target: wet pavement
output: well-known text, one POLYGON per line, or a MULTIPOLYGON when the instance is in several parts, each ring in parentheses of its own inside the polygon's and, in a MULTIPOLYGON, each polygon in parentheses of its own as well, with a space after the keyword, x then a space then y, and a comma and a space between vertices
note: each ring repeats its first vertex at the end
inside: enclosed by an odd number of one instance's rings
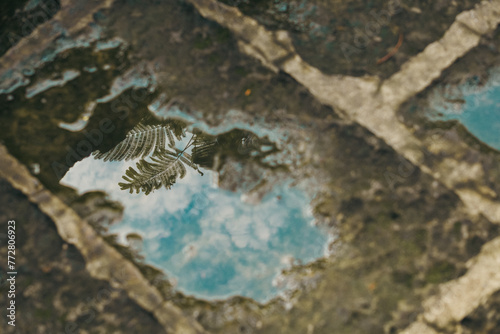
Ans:
MULTIPOLYGON (((1 163, 0 252, 8 254, 3 237, 9 219, 15 219, 20 227, 17 236, 17 316, 15 329, 3 315, 1 325, 6 333, 311 333, 458 333, 496 333, 499 329, 497 264, 489 258, 498 236, 499 154, 498 32, 493 11, 478 12, 491 27, 456 32, 481 36, 477 45, 441 69, 432 81, 422 77, 442 62, 425 63, 415 75, 407 62, 445 34, 459 13, 475 7, 476 1, 388 1, 222 1, 216 6, 211 0, 175 1, 29 1, 0 6, 0 141, 6 149, 1 163), (460 296, 468 305, 453 304, 443 311, 433 307, 447 291, 460 296), (398 91, 398 74, 405 72, 420 89, 410 94, 413 84, 398 91), (475 293, 470 282, 483 282, 484 290, 475 293), (328 91, 346 91, 332 102, 328 91), (374 95, 372 116, 364 116, 374 95), (74 210, 78 218, 66 220, 74 210)), ((475 39, 469 35, 460 43, 438 52, 454 52, 475 39)), ((0 304, 7 302, 7 285, 2 277, 0 304)), ((8 269, 2 260, 2 276, 8 269)))

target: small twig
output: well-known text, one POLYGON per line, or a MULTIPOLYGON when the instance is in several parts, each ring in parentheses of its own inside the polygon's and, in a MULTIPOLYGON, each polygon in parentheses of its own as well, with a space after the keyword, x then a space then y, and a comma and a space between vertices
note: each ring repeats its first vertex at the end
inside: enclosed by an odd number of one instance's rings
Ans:
POLYGON ((379 59, 378 59, 376 64, 378 65, 386 61, 394 55, 398 50, 402 44, 403 40, 403 34, 400 30, 399 34, 399 38, 397 43, 395 47, 388 53, 383 57, 379 59))

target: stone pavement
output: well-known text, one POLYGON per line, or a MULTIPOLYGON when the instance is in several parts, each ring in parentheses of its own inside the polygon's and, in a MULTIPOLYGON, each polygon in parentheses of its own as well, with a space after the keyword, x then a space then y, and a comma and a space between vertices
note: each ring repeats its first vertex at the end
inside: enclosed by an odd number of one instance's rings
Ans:
MULTIPOLYGON (((235 8, 213 0, 188 0, 202 16, 228 29, 236 41, 241 53, 256 59, 274 74, 287 73, 306 89, 322 105, 330 106, 344 121, 341 125, 341 129, 353 128, 362 133, 359 137, 366 142, 376 142, 377 147, 387 146, 395 152, 391 159, 401 156, 426 175, 417 177, 424 190, 432 185, 454 200, 449 216, 475 222, 478 233, 500 223, 500 208, 498 175, 489 171, 497 167, 498 155, 492 158, 461 141, 450 139, 447 132, 432 137, 419 132, 419 124, 412 124, 403 119, 401 109, 407 101, 426 89, 460 58, 478 46, 483 35, 494 33, 500 20, 500 1, 483 1, 474 8, 460 13, 442 37, 411 58, 395 73, 385 79, 374 76, 355 76, 326 74, 303 60, 296 51, 289 33, 284 30, 269 30, 254 19, 235 8), (475 154, 479 157, 474 159, 463 158, 475 154)), ((47 190, 2 147, 2 175, 16 188, 20 190, 54 222, 62 239, 76 246, 85 259, 87 271, 93 278, 109 281, 112 286, 121 289, 144 310, 151 312, 167 332, 186 333, 200 333, 206 330, 223 333, 242 331, 269 333, 288 332, 326 333, 334 328, 339 332, 372 332, 383 329, 391 333, 398 330, 405 333, 451 333, 468 331, 466 319, 475 319, 478 309, 494 307, 500 287, 500 239, 495 232, 488 234, 480 250, 465 258, 463 272, 456 278, 438 280, 435 286, 426 286, 416 300, 391 304, 392 319, 388 319, 385 311, 377 311, 377 300, 382 300, 391 293, 376 290, 375 285, 369 284, 368 290, 375 290, 375 296, 367 306, 358 306, 346 316, 345 327, 336 327, 325 319, 325 314, 313 305, 319 300, 312 291, 295 299, 295 310, 303 310, 302 318, 293 319, 294 310, 288 314, 280 309, 279 303, 264 307, 242 302, 240 306, 227 302, 211 315, 210 306, 203 305, 193 311, 182 310, 187 304, 170 302, 143 277, 139 270, 122 255, 106 244, 96 232, 70 208, 47 190), (221 310, 230 305, 237 311, 228 312, 238 321, 231 323, 221 310), (379 324, 365 324, 361 319, 370 317, 379 324), (128 271, 117 278, 117 268, 128 271), (198 314, 196 322, 189 314, 198 314)), ((39 39, 24 39, 0 58, 0 76, 20 64, 32 54, 49 45, 58 35, 51 30, 51 22, 39 26, 34 33, 39 39)), ((113 1, 93 2, 78 11, 71 11, 70 2, 62 4, 62 10, 53 17, 71 32, 76 33, 87 26, 97 9, 113 6, 113 1), (80 15, 70 21, 67 15, 80 15)), ((338 278, 339 291, 333 283, 317 283, 316 292, 329 291, 342 300, 342 277, 336 275, 359 273, 359 269, 353 270, 348 256, 337 265, 331 263, 322 277, 338 278)), ((441 224, 445 226, 454 223, 452 218, 435 219, 431 214, 425 229, 441 224)), ((367 269, 366 279, 373 275, 383 280, 382 274, 367 269)), ((334 308, 336 321, 343 318, 342 308, 334 308)), ((360 268, 371 262, 362 252, 360 268)), ((356 222, 347 218, 344 224, 356 229, 356 222)), ((314 269, 301 275, 311 275, 324 269, 314 269)), ((488 320, 483 320, 485 333, 490 326, 488 320)), ((433 202, 424 195, 422 200, 429 205, 433 202)), ((348 207, 344 211, 356 215, 355 210, 348 207)), ((359 277, 355 280, 361 284, 366 278, 359 277)), ((373 160, 379 159, 374 152, 373 160)))

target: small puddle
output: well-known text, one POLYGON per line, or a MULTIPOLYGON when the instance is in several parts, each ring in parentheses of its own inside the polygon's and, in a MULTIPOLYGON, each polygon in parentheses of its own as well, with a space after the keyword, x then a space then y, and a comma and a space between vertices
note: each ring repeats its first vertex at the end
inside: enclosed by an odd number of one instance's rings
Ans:
MULTIPOLYGON (((289 268, 291 264, 306 263, 324 256, 328 234, 315 227, 310 205, 311 199, 297 187, 291 187, 289 182, 275 184, 258 204, 246 203, 244 193, 225 190, 217 186, 218 173, 201 166, 212 164, 199 158, 192 159, 198 162, 199 172, 187 166, 185 175, 182 179, 178 178, 169 190, 162 187, 154 190, 146 196, 142 189, 139 194, 120 189, 119 182, 124 182, 123 176, 131 166, 138 171, 136 164, 140 159, 125 161, 104 161, 89 157, 79 162, 68 171, 60 183, 74 187, 81 193, 96 190, 105 190, 112 199, 120 201, 125 207, 123 220, 109 227, 110 233, 118 234, 118 242, 137 248, 147 263, 164 271, 178 290, 186 294, 209 300, 225 298, 236 295, 246 296, 265 303, 281 291, 275 282, 282 269, 289 268)), ((174 144, 178 152, 189 146, 191 133, 174 144)), ((192 153, 196 148, 185 151, 192 153)))
POLYGON ((489 81, 485 85, 479 86, 478 79, 472 79, 461 85, 453 87, 440 87, 434 91, 430 98, 430 106, 431 110, 427 115, 433 120, 458 120, 468 129, 470 133, 486 144, 500 151, 500 69, 491 72, 489 81))

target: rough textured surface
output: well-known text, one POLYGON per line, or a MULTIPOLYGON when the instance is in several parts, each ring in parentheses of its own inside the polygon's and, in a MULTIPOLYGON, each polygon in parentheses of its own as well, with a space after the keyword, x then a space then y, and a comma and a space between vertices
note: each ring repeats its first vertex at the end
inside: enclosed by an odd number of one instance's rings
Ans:
POLYGON ((433 2, 396 0, 384 1, 365 1, 357 0, 271 1, 265 0, 248 2, 243 0, 224 0, 220 2, 237 7, 246 15, 251 17, 269 30, 285 30, 289 33, 298 54, 308 63, 326 74, 338 74, 358 76, 375 75, 385 78, 398 71, 403 64, 437 39, 441 37, 455 19, 456 15, 473 7, 478 1, 454 1, 442 0, 433 2), (403 43, 392 59, 381 64, 376 61, 386 55, 397 43, 400 32, 403 36, 403 43))
MULTIPOLYGON (((478 44, 481 36, 469 29, 478 19, 487 22, 484 32, 493 32, 500 21, 500 17, 497 13, 500 2, 495 1, 482 3, 475 9, 462 15, 447 31, 442 39, 429 45, 424 51, 407 62, 400 71, 382 83, 378 94, 378 80, 374 78, 357 78, 337 76, 328 76, 303 61, 293 50, 285 31, 274 35, 263 30, 253 19, 241 18, 241 14, 212 0, 192 0, 203 15, 217 21, 231 29, 237 36, 243 31, 253 37, 243 51, 260 59, 267 67, 274 68, 276 60, 287 57, 292 59, 283 61, 281 68, 310 90, 320 101, 346 113, 349 118, 364 126, 391 145, 402 155, 447 186, 453 189, 459 184, 465 183, 472 178, 476 182, 481 182, 482 172, 475 175, 468 172, 475 167, 450 159, 444 159, 439 166, 434 165, 432 169, 423 163, 425 147, 396 117, 396 109, 410 97, 424 89, 458 58, 478 44), (455 170, 451 175, 448 170, 455 170)), ((482 213, 494 221, 500 222, 500 204, 491 198, 498 195, 485 185, 479 185, 486 189, 487 194, 480 194, 476 190, 458 189, 457 193, 473 214, 482 213)))
MULTIPOLYGON (((40 163, 39 180, 80 214, 70 213, 72 221, 80 221, 93 207, 70 190, 59 187, 50 163, 57 161, 64 164, 68 150, 86 138, 83 131, 69 132, 58 127, 60 120, 69 123, 79 119, 86 105, 107 94, 116 78, 137 67, 150 84, 125 89, 106 102, 99 103, 88 121, 87 131, 98 129, 100 119, 111 118, 118 130, 103 140, 103 147, 113 147, 146 112, 149 104, 164 95, 171 105, 179 105, 190 121, 213 131, 224 121, 254 123, 287 139, 281 144, 299 157, 290 165, 265 171, 276 180, 286 173, 298 179, 317 178, 315 212, 319 222, 336 235, 330 246, 331 256, 309 264, 293 266, 283 278, 291 288, 284 296, 264 305, 239 297, 211 303, 179 294, 155 271, 141 263, 133 253, 114 244, 112 238, 101 238, 101 223, 64 225, 56 220, 71 210, 46 190, 35 194, 30 189, 41 185, 27 184, 26 193, 54 220, 61 236, 79 245, 89 273, 128 290, 112 294, 127 306, 116 317, 112 307, 88 327, 89 332, 110 332, 106 325, 113 323, 120 332, 129 310, 141 306, 156 316, 142 311, 136 321, 137 332, 155 332, 186 320, 182 314, 195 317, 198 323, 212 333, 439 333, 474 332, 495 333, 498 329, 498 225, 500 221, 498 152, 484 146, 455 123, 435 124, 407 111, 416 105, 419 111, 423 100, 437 82, 456 83, 472 73, 485 73, 488 67, 498 63, 499 1, 483 1, 472 11, 473 2, 389 2, 400 4, 389 11, 390 23, 382 29, 383 41, 372 35, 369 45, 383 44, 375 53, 355 52, 350 66, 343 60, 329 69, 325 62, 339 59, 339 47, 330 53, 320 48, 317 55, 310 50, 327 42, 321 28, 309 23, 322 21, 341 32, 346 22, 325 22, 329 15, 355 15, 359 21, 372 14, 357 1, 311 1, 303 7, 296 1, 279 2, 261 1, 253 10, 243 1, 225 1, 233 7, 211 0, 171 1, 118 1, 102 3, 90 2, 72 13, 72 1, 64 2, 54 20, 37 27, 38 41, 23 40, 0 59, 0 64, 22 71, 22 61, 40 63, 40 47, 59 37, 49 29, 53 23, 63 22, 72 39, 83 36, 90 40, 79 48, 61 51, 27 78, 33 82, 76 67, 82 75, 64 86, 53 88, 30 99, 22 85, 9 95, 1 94, 1 139, 14 157, 33 170, 33 164, 40 163), (372 63, 392 46, 401 28, 404 34, 404 44, 394 57, 379 67, 372 63), (126 42, 124 46, 95 52, 98 40, 116 36, 126 42), (116 110, 116 103, 140 95, 124 120, 116 110), (134 280, 116 281, 118 261, 124 261, 134 280), (102 36, 91 35, 89 21, 105 28, 102 36), (297 21, 279 13, 282 5, 299 15, 297 21), (333 8, 334 13, 307 14, 312 7, 333 8), (426 25, 410 19, 425 15, 437 18, 426 25), (96 66, 96 72, 85 72, 83 64, 96 66), (164 310, 151 307, 162 303, 164 310), (105 248, 111 257, 102 257, 105 248)), ((86 313, 64 313, 58 303, 54 312, 31 322, 20 312, 20 317, 30 332, 57 329, 66 321, 73 321, 86 313)), ((1 169, 12 184, 36 180, 25 171, 1 169)), ((225 167, 220 177, 231 188, 241 175, 225 167)), ((81 279, 92 290, 108 284, 85 274, 81 279)), ((46 277, 37 278, 40 288, 57 289, 46 277)), ((24 289, 27 298, 38 298, 35 287, 24 289)), ((33 221, 25 229, 33 235, 38 229, 33 221)), ((387 4, 374 2, 373 8, 380 13, 387 4)), ((259 172, 244 177, 258 184, 259 172)), ((67 163, 62 173, 84 155, 67 163)), ((352 32, 335 36, 341 42, 352 32)), ((17 193, 19 204, 28 201, 17 193)), ((121 211, 113 206, 113 216, 121 211)))
MULTIPOLYGON (((18 321, 15 327, 7 326, 5 315, 1 320, 2 333, 79 333, 85 331, 92 333, 114 333, 118 332, 141 333, 145 331, 152 333, 162 333, 163 329, 155 320, 152 314, 144 310, 129 298, 125 291, 113 287, 107 282, 92 278, 85 268, 85 260, 74 246, 65 242, 58 234, 56 227, 50 218, 41 212, 37 205, 30 203, 20 191, 13 188, 5 179, 0 179, 0 194, 2 206, 0 213, 0 228, 5 232, 7 228, 7 221, 14 218, 17 224, 16 264, 18 272, 16 302, 18 321)), ((8 285, 2 275, 0 292, 3 302, 8 289, 8 285)), ((6 236, 2 233, 0 250, 6 254, 6 236)), ((2 272, 6 271, 6 262, 1 261, 2 272)))
POLYGON ((28 170, 8 154, 4 146, 0 146, 0 154, 2 158, 0 173, 5 178, 16 188, 21 191, 47 215, 55 224, 59 234, 63 240, 76 246, 85 260, 86 269, 93 278, 109 281, 112 286, 124 290, 128 296, 144 309, 154 314, 157 319, 167 332, 198 333, 204 332, 200 325, 184 316, 181 310, 170 302, 163 299, 159 291, 149 283, 137 267, 124 258, 120 253, 105 242, 90 225, 80 218, 72 209, 67 207, 63 202, 44 188, 37 179, 31 176, 28 170))

